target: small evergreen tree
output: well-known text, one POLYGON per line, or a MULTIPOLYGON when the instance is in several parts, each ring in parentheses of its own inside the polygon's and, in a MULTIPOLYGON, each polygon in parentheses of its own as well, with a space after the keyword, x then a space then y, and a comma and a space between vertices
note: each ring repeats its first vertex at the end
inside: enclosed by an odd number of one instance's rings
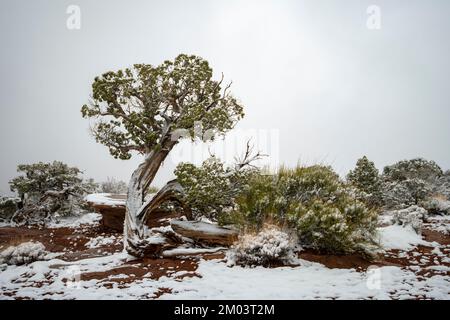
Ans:
POLYGON ((56 214, 65 215, 78 211, 82 205, 84 195, 93 191, 97 187, 92 179, 84 181, 81 176, 81 171, 75 167, 69 167, 67 164, 57 161, 49 163, 22 164, 18 166, 18 172, 24 173, 9 182, 11 191, 17 192, 21 200, 20 205, 21 209, 17 211, 13 217, 13 221, 26 223, 31 222, 45 220, 56 214))
POLYGON ((378 169, 376 168, 374 163, 365 156, 357 160, 355 169, 350 171, 347 176, 347 180, 351 185, 355 187, 362 192, 361 199, 371 206, 377 206, 381 205, 382 201, 381 188, 381 182, 378 169))
POLYGON ((222 215, 228 212, 234 208, 234 201, 243 189, 249 176, 256 172, 256 169, 249 167, 236 168, 225 167, 223 163, 217 158, 213 156, 204 161, 202 165, 198 167, 189 163, 182 163, 177 166, 175 173, 177 180, 183 188, 184 192, 184 200, 191 208, 193 218, 206 217, 212 220, 222 219, 222 215))
POLYGON ((416 159, 400 161, 390 166, 384 168, 382 177, 383 183, 383 196, 386 200, 388 206, 393 207, 399 207, 414 204, 419 204, 430 197, 433 193, 434 186, 443 174, 442 169, 433 161, 428 161, 422 158, 416 158, 416 159))

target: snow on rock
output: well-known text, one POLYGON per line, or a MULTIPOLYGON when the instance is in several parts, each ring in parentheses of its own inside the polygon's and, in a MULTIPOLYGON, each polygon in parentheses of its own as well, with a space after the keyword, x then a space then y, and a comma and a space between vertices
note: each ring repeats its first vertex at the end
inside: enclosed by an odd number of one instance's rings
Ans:
POLYGON ((409 250, 420 244, 423 245, 430 245, 430 243, 424 241, 420 235, 409 225, 404 226, 396 225, 390 225, 392 226, 382 227, 378 228, 380 239, 380 244, 386 249, 390 249, 409 250))
POLYGON ((115 207, 121 206, 125 206, 126 200, 126 196, 124 195, 115 195, 107 193, 97 193, 95 194, 90 194, 85 197, 85 201, 91 204, 96 205, 101 205, 115 207))
POLYGON ((36 261, 45 259, 48 253, 45 249, 45 247, 42 243, 38 242, 25 242, 16 246, 12 246, 6 249, 0 253, 0 264, 15 265, 21 265, 30 263, 36 261))
POLYGON ((72 228, 78 228, 84 225, 98 225, 102 217, 101 214, 95 213, 85 213, 87 214, 69 216, 63 217, 56 221, 51 222, 48 226, 50 228, 59 228, 63 227, 72 228))

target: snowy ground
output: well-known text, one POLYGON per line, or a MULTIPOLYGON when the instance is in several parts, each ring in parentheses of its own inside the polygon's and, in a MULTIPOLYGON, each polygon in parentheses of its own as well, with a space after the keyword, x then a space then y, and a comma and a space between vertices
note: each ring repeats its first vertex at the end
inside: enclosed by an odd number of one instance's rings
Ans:
POLYGON ((435 230, 447 230, 449 220, 439 219, 431 220, 426 226, 440 242, 417 235, 412 229, 395 226, 379 227, 380 241, 387 249, 380 261, 375 261, 369 268, 330 268, 320 263, 299 259, 299 266, 276 268, 252 268, 228 267, 218 249, 177 249, 166 253, 165 258, 127 261, 128 256, 119 250, 122 235, 98 231, 98 217, 94 214, 81 219, 63 222, 63 232, 55 226, 48 230, 50 239, 46 244, 58 243, 60 237, 74 241, 67 251, 52 253, 46 261, 38 261, 25 266, 0 266, 0 299, 28 298, 33 299, 134 299, 139 298, 156 299, 450 299, 450 244, 448 236, 435 230))

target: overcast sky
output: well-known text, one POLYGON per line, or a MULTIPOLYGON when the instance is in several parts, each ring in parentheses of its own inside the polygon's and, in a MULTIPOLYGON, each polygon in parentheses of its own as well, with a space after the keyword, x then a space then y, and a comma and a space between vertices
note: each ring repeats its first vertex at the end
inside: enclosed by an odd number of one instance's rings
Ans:
MULTIPOLYGON (((399 160, 419 156, 434 160, 445 169, 450 168, 449 140, 450 136, 450 48, 449 44, 450 18, 450 1, 398 1, 331 0, 217 1, 198 0, 184 1, 121 1, 1 0, 0 21, 0 71, 1 140, 0 193, 8 193, 8 182, 16 173, 16 164, 60 160, 83 169, 86 176, 101 181, 110 175, 126 181, 140 160, 138 156, 129 161, 114 160, 105 147, 96 143, 89 133, 89 121, 81 118, 80 107, 88 101, 93 77, 107 71, 126 67, 136 63, 147 63, 156 65, 181 53, 197 54, 210 61, 217 77, 223 72, 228 80, 233 80, 232 90, 245 106, 246 115, 237 128, 243 132, 269 133, 270 150, 280 163, 295 165, 298 161, 309 164, 318 162, 331 164, 340 174, 345 174, 362 155, 367 155, 380 168, 399 160), (72 31, 67 28, 67 6, 74 4, 81 8, 81 29, 72 31), (367 24, 369 5, 377 5, 381 11, 381 29, 368 29, 367 24)), ((155 183, 160 186, 169 178, 177 157, 167 160, 155 183)))

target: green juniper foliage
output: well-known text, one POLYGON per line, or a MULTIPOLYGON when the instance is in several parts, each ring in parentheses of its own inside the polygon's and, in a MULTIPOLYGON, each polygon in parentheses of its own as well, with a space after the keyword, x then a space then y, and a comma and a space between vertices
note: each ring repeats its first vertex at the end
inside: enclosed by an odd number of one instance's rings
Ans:
POLYGON ((182 163, 177 166, 175 173, 178 181, 184 189, 184 199, 191 208, 194 217, 204 216, 214 220, 219 219, 225 212, 229 212, 234 206, 234 199, 241 191, 247 179, 254 170, 250 168, 239 170, 232 168, 226 168, 222 162, 217 158, 213 156, 204 161, 202 165, 198 167, 189 163, 182 163))
POLYGON ((21 200, 21 212, 28 212, 35 217, 40 216, 47 216, 56 213, 63 215, 73 213, 73 211, 81 208, 83 195, 92 192, 98 187, 92 180, 84 181, 81 176, 81 171, 75 167, 69 167, 67 164, 57 161, 50 163, 45 163, 41 162, 33 164, 24 164, 18 165, 18 172, 23 174, 9 181, 11 190, 17 192, 21 200))
POLYGON ((379 172, 372 161, 369 161, 367 157, 363 156, 362 158, 357 161, 355 169, 350 171, 347 176, 347 181, 361 192, 359 198, 365 202, 370 206, 378 207, 382 204, 381 183, 379 172))
POLYGON ((94 135, 97 141, 107 146, 114 157, 122 159, 130 159, 132 150, 144 154, 163 148, 163 141, 167 134, 178 129, 187 130, 190 137, 194 138, 194 126, 195 122, 201 121, 203 130, 213 130, 217 133, 223 133, 231 129, 238 120, 243 117, 243 108, 238 102, 228 91, 229 85, 222 89, 222 80, 218 81, 212 80, 213 72, 207 61, 197 56, 181 54, 173 61, 166 61, 157 67, 147 64, 136 64, 129 68, 113 72, 108 72, 96 78, 92 86, 93 100, 90 105, 84 105, 81 110, 84 118, 98 118, 93 130, 94 135))
POLYGON ((17 171, 24 174, 13 179, 9 182, 11 191, 18 193, 20 198, 26 202, 28 200, 39 198, 44 195, 45 192, 50 190, 59 191, 72 186, 80 186, 82 182, 82 178, 80 177, 81 171, 75 167, 69 167, 68 165, 58 161, 54 161, 53 163, 45 163, 41 162, 33 164, 18 164, 17 171))

